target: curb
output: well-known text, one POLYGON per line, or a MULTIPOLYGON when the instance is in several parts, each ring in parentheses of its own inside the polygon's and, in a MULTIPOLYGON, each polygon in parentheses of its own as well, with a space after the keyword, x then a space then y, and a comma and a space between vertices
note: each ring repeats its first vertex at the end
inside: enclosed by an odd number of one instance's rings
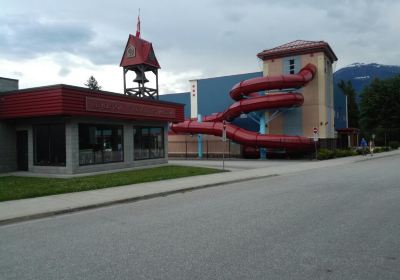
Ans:
MULTIPOLYGON (((183 188, 136 196, 133 196, 126 198, 96 203, 89 205, 80 206, 56 210, 52 210, 45 212, 4 219, 0 220, 0 226, 12 224, 32 220, 50 217, 71 213, 105 207, 119 204, 130 203, 159 197, 163 197, 175 194, 182 193, 230 184, 266 178, 280 176, 290 174, 295 174, 302 171, 328 167, 329 166, 316 166, 309 167, 303 170, 279 173, 277 172, 271 174, 259 176, 260 175, 255 175, 240 179, 232 179, 225 181, 214 183, 204 184, 192 187, 183 187, 183 188)), ((342 158, 347 159, 348 163, 356 163, 389 157, 400 156, 400 150, 399 152, 384 154, 386 153, 380 153, 373 157, 363 158, 365 157, 357 158, 342 158)), ((315 161, 315 163, 320 162, 326 162, 324 161, 315 161)), ((342 164, 340 162, 332 165, 342 164)), ((325 161, 329 162, 330 160, 325 161)))
MULTIPOLYGON (((374 154, 374 156, 366 155, 366 156, 354 161, 355 163, 362 162, 366 160, 372 160, 376 159, 385 158, 389 157, 398 156, 400 153, 393 153, 389 154, 377 153, 378 154, 374 154)), ((385 151, 384 153, 386 153, 385 151)))
POLYGON ((200 185, 198 186, 179 189, 156 193, 140 196, 127 198, 106 202, 99 203, 90 205, 77 207, 58 210, 50 211, 42 213, 35 214, 12 218, 0 220, 0 226, 6 225, 32 220, 56 216, 71 213, 88 210, 110 206, 119 204, 130 203, 139 201, 146 200, 158 197, 163 197, 175 194, 189 192, 197 190, 235 183, 267 178, 272 177, 280 176, 280 174, 270 174, 268 175, 252 177, 236 180, 231 180, 222 182, 200 185))

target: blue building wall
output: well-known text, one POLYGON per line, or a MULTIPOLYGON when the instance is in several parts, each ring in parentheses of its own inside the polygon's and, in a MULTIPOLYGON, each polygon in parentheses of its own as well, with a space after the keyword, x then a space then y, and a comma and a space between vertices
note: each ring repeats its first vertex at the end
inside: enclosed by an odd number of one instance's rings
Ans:
POLYGON ((184 93, 179 93, 169 94, 159 95, 159 99, 163 101, 166 101, 180 103, 185 105, 184 108, 184 113, 185 119, 190 118, 190 92, 182 92, 184 93))
MULTIPOLYGON (((235 102, 229 97, 229 91, 236 83, 248 79, 262 76, 263 72, 254 72, 252 73, 241 74, 235 75, 204 79, 198 80, 198 112, 204 116, 223 111, 235 102)), ((284 134, 293 135, 302 135, 301 117, 302 113, 302 107, 285 112, 284 134)), ((346 99, 343 93, 335 87, 334 88, 335 129, 346 128, 346 99)), ((160 100, 180 103, 185 104, 184 110, 185 114, 185 119, 190 118, 190 92, 185 92, 181 93, 159 95, 160 100)), ((258 131, 259 127, 257 123, 250 118, 250 115, 243 118, 236 118, 233 123, 241 127, 254 131, 258 131)), ((299 70, 300 62, 295 61, 295 68, 296 74, 299 70)), ((288 70, 288 67, 283 68, 288 70)))
MULTIPOLYGON (((198 113, 204 116, 223 111, 235 102, 230 96, 229 92, 234 85, 244 80, 263 76, 263 72, 252 72, 254 73, 249 73, 227 76, 197 80, 198 102, 198 113)), ((238 117, 233 122, 234 124, 252 131, 259 131, 259 125, 248 116, 242 118, 238 117)))

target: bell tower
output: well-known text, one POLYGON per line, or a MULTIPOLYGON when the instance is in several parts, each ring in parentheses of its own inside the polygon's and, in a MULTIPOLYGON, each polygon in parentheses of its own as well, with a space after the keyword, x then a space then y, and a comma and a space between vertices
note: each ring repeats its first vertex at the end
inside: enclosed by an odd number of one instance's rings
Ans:
POLYGON ((158 100, 159 96, 158 85, 158 70, 160 66, 157 60, 151 43, 136 36, 130 34, 121 61, 120 66, 123 67, 124 93, 126 95, 130 95, 142 98, 149 98, 158 100), (135 71, 136 77, 133 81, 134 85, 131 87, 127 87, 126 75, 130 71, 135 71), (154 74, 155 78, 155 88, 152 88, 146 85, 149 81, 146 77, 145 72, 150 72, 154 74))

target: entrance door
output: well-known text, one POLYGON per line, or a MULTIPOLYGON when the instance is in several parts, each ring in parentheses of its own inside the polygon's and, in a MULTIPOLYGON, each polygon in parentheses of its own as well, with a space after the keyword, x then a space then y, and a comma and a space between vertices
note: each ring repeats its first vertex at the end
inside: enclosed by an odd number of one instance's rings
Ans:
POLYGON ((24 131, 17 131, 16 137, 17 147, 17 169, 23 171, 28 171, 28 133, 25 129, 24 131))

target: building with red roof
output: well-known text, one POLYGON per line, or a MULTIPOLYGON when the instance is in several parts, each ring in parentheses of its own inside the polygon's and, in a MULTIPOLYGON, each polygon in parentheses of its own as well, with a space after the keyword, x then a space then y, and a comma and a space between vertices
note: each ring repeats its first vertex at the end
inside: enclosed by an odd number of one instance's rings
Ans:
POLYGON ((316 41, 296 40, 270 49, 264 50, 256 55, 256 56, 264 61, 270 59, 286 57, 293 55, 310 54, 322 52, 329 58, 331 62, 337 61, 337 58, 333 51, 329 45, 329 44, 323 41, 316 41))
POLYGON ((316 66, 317 72, 313 80, 299 91, 304 97, 304 104, 300 107, 291 109, 284 112, 266 112, 266 121, 268 124, 267 133, 297 135, 308 137, 313 137, 313 131, 316 127, 318 131, 318 137, 324 141, 328 141, 335 138, 334 118, 335 116, 333 90, 333 63, 337 61, 337 57, 328 43, 323 41, 313 41, 297 40, 273 48, 264 50, 256 55, 263 61, 263 72, 264 76, 288 75, 297 73, 301 68, 310 63, 316 66))
MULTIPOLYGON (((155 99, 96 90, 62 84, 18 90, 18 81, 10 79, 0 78, 0 157, 0 172, 7 172, 19 170, 45 174, 70 174, 129 168, 168 162, 168 123, 184 121, 183 104, 161 101, 155 99)), ((120 65, 128 69, 137 65, 147 67, 152 70, 160 68, 151 43, 130 34, 120 65)))

